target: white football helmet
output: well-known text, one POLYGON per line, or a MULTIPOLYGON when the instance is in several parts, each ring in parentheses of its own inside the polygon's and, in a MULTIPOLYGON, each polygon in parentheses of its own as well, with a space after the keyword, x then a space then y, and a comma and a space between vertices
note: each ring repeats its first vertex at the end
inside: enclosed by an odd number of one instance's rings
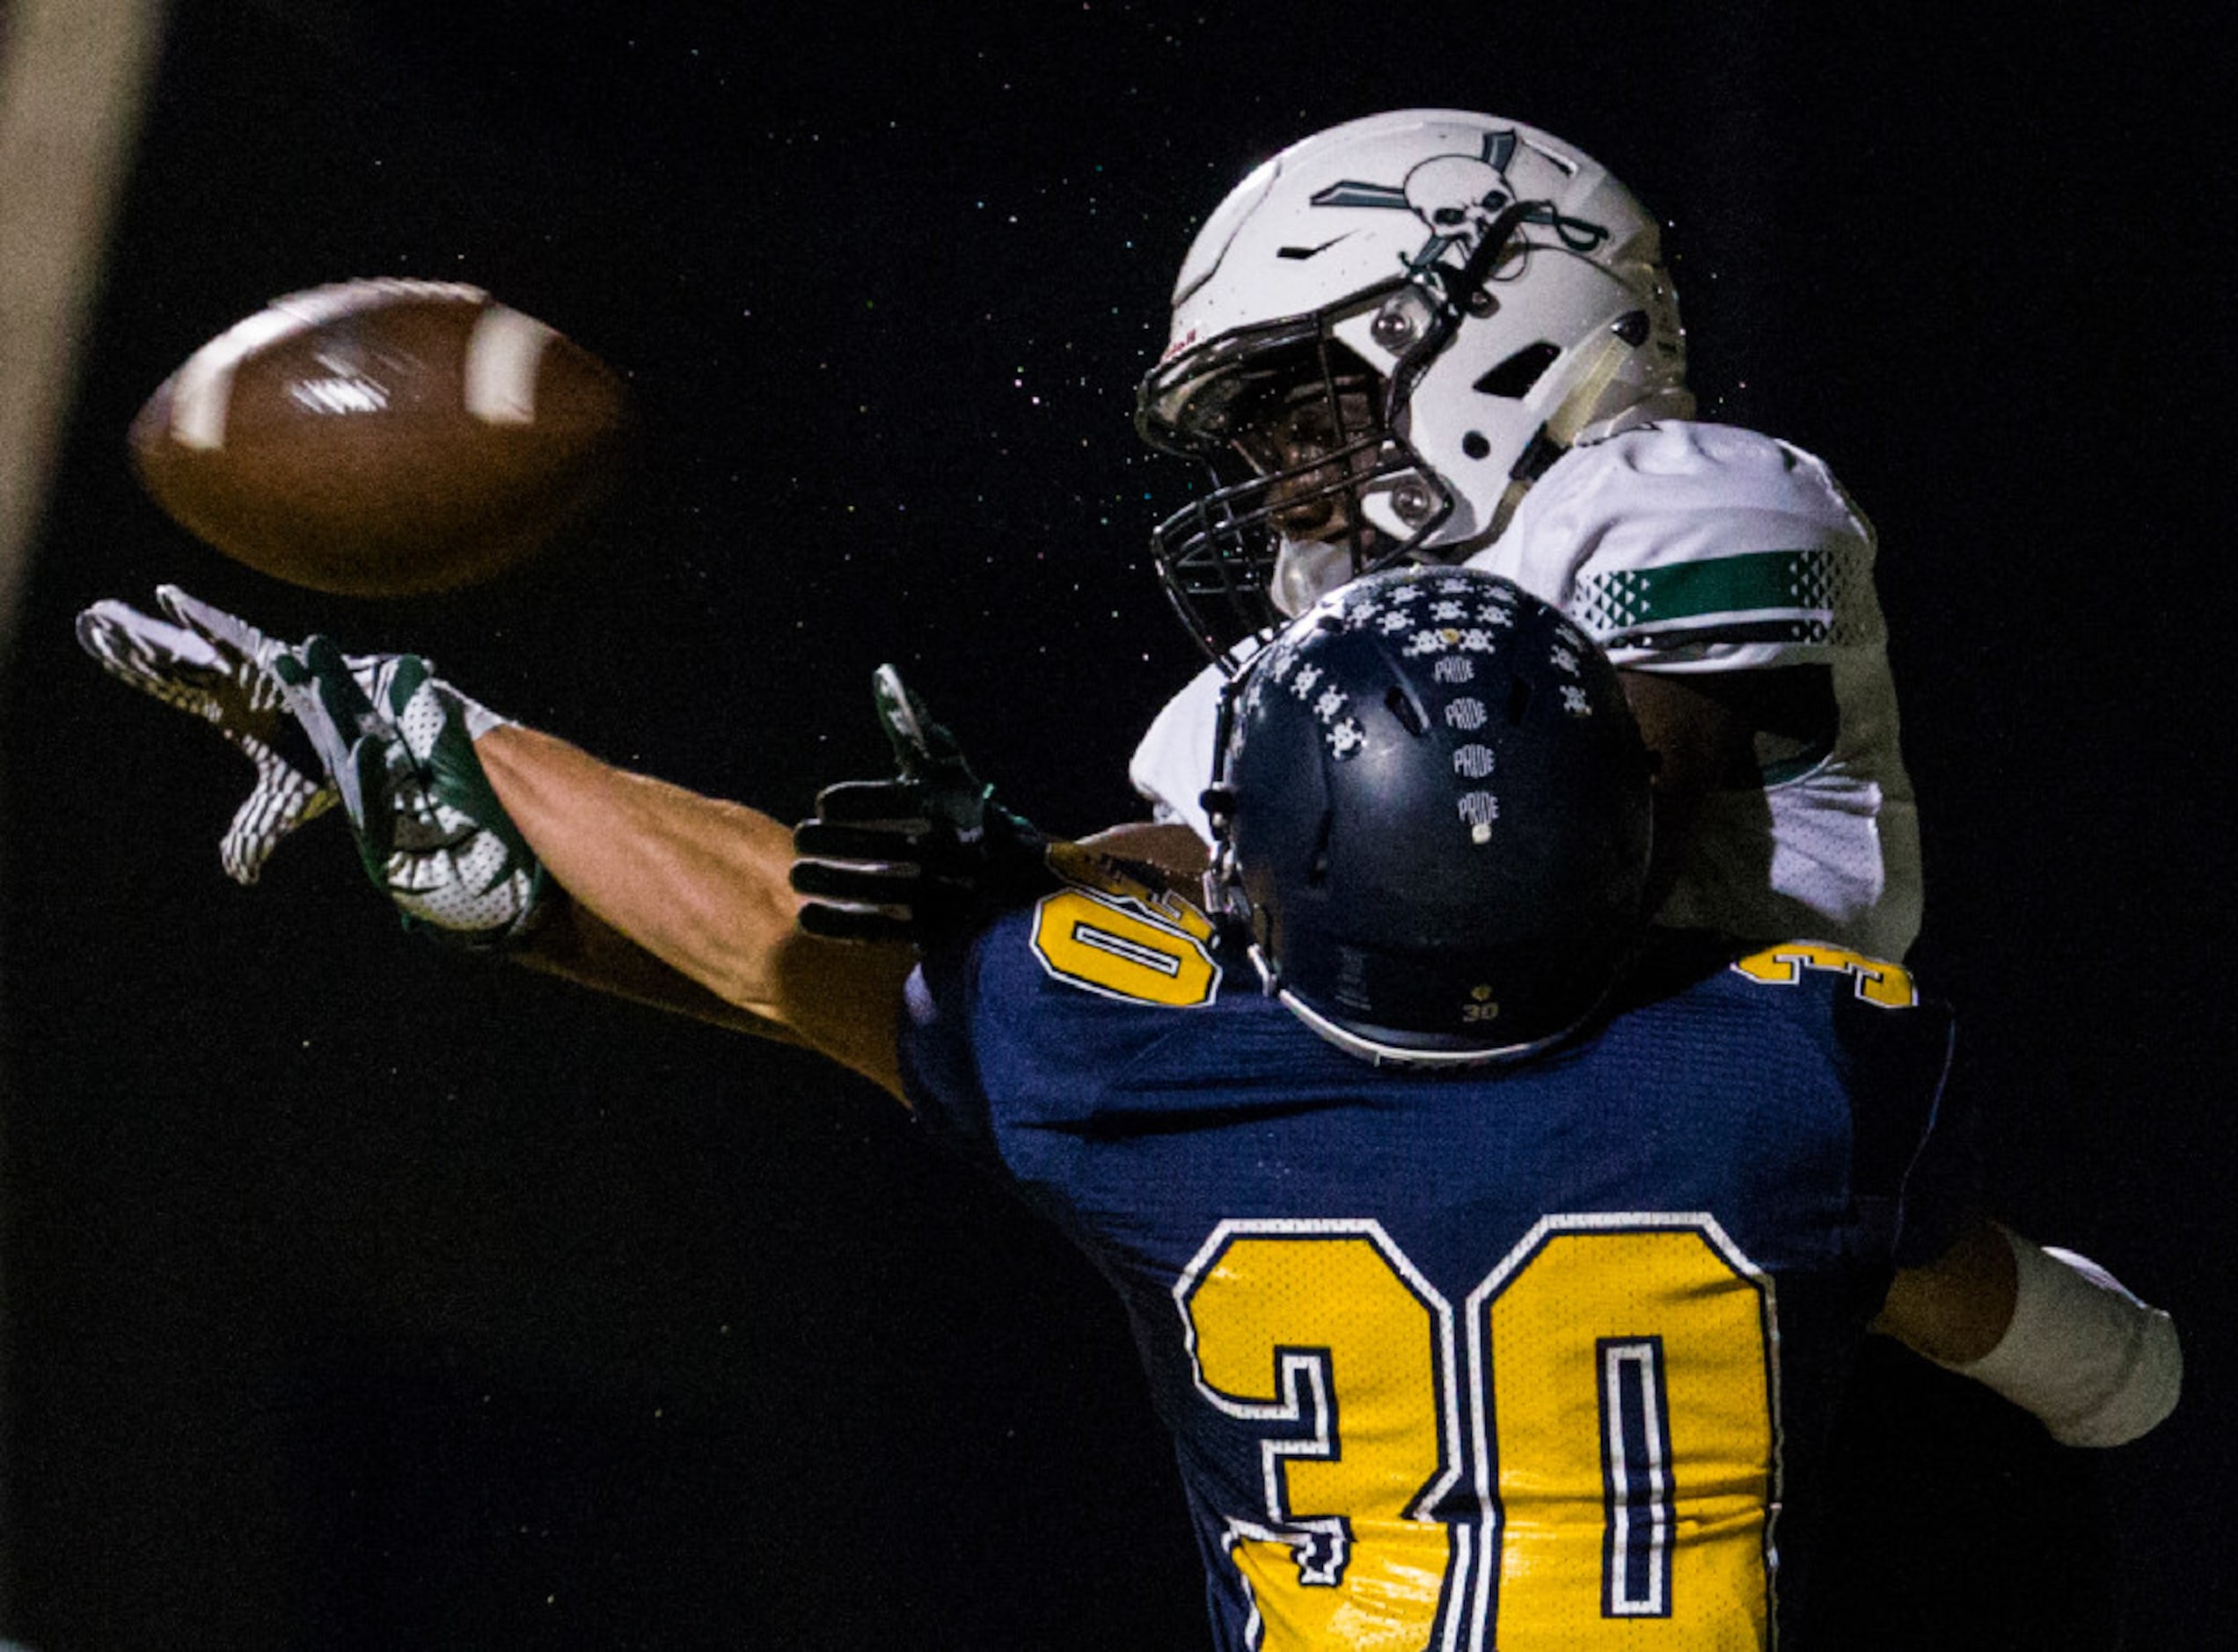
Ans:
POLYGON ((1188 252, 1174 290, 1169 345, 1139 390, 1136 427, 1151 445, 1210 463, 1215 490, 1158 527, 1154 546, 1162 577, 1191 632, 1218 656, 1238 626, 1254 632, 1365 569, 1401 559, 1458 560, 1497 537, 1525 488, 1571 445, 1657 418, 1689 416, 1682 329, 1653 217, 1602 167, 1561 140, 1515 121, 1458 111, 1408 110, 1357 120, 1304 139, 1257 168, 1213 211, 1188 252))

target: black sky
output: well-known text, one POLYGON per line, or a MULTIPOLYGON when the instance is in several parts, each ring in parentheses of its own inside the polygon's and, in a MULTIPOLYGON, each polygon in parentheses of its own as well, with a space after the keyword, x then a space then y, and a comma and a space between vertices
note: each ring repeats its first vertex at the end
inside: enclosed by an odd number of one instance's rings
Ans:
POLYGON ((1929 873, 1920 970, 1961 1005, 1966 1066, 1996 1126, 1993 1188, 2016 1226, 2095 1254, 2183 1320, 2192 1397, 2161 1435, 2099 1462, 2055 1458, 2013 1420, 1913 1371, 1876 1369, 1855 1434, 1847 1631, 1859 1646, 2210 1646, 2236 1610, 2219 1491, 2238 1464, 2215 1394, 2228 1367, 2232 932, 2229 746, 2206 676, 2220 593, 2219 397, 2231 377, 2228 146, 2199 140, 2225 30, 2074 5, 2041 8, 2025 31, 1957 6, 1189 7, 1080 3, 984 9, 340 0, 179 0, 15 653, 6 739, 5 1631, 39 1648, 383 1645, 1147 1647, 1202 1643, 1196 1563, 1119 1318, 1090 1274, 999 1195, 915 1141, 891 1105, 801 1056, 431 953, 397 932, 330 822, 243 892, 223 880, 215 843, 247 771, 223 747, 103 680, 69 640, 77 608, 172 581, 278 631, 424 652, 479 698, 618 761, 797 816, 822 781, 877 768, 868 673, 896 661, 1018 806, 1054 829, 1084 830, 1130 814, 1124 755, 1192 658, 1147 569, 1145 531, 1192 479, 1137 450, 1128 416, 1192 227, 1252 163, 1335 120, 1406 104, 1485 108, 1547 127, 1597 155, 1664 216, 1704 409, 1822 454, 1874 519, 1929 873), (591 539, 503 583, 437 603, 355 603, 287 589, 230 564, 162 519, 126 472, 121 434, 142 398, 199 343, 283 291, 371 274, 468 280, 564 330, 629 376, 640 426, 632 479, 591 539))

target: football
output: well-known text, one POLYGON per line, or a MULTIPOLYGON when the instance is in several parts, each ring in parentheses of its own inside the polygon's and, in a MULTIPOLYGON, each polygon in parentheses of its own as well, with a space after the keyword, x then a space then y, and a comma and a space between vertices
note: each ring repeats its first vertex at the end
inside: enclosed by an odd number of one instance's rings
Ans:
POLYGON ((621 378, 596 356, 552 328, 464 284, 369 278, 284 296, 199 348, 147 401, 129 428, 133 466, 150 495, 176 521, 237 561, 291 584, 347 596, 400 597, 459 588, 492 578, 534 555, 606 491, 618 467, 626 404, 621 378))

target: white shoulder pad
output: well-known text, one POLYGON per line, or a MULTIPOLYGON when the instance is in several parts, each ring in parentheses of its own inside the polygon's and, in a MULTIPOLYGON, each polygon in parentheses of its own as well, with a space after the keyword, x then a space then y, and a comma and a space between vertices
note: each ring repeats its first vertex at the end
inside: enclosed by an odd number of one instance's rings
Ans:
POLYGON ((1726 666, 1760 666, 1823 658, 1830 646, 1881 643, 1884 632, 1871 584, 1875 533, 1819 459, 1788 443, 1735 427, 1671 420, 1623 432, 1568 453, 1526 494, 1506 532, 1471 560, 1565 608, 1626 666, 1684 665, 1715 658, 1726 666))
POLYGON ((1220 699, 1228 678, 1217 666, 1207 666, 1164 705, 1138 744, 1130 764, 1130 779, 1137 792, 1151 802, 1157 820, 1186 823, 1210 845, 1213 835, 1200 797, 1211 780, 1220 699))

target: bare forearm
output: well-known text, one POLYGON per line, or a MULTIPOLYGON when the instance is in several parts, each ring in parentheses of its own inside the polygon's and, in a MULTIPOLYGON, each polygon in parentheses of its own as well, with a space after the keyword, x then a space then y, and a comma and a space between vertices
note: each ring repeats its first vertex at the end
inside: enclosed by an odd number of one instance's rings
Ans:
MULTIPOLYGON (((898 1093, 893 1034, 901 985, 913 960, 908 949, 820 942, 796 928, 797 899, 789 886, 791 830, 760 811, 612 767, 552 735, 511 725, 485 734, 474 749, 501 802, 555 880, 596 920, 754 1021, 780 1027, 898 1093)), ((607 973, 596 983, 635 998, 627 980, 607 973)), ((595 950, 577 955, 575 974, 601 968, 595 950)))
POLYGON ((564 894, 533 936, 510 956, 523 967, 649 1007, 778 1042, 799 1045, 804 1041, 791 1028, 730 1003, 666 963, 564 894))
POLYGON ((561 740, 518 726, 495 729, 476 742, 476 752, 502 805, 552 874, 576 902, 664 961, 732 1003, 758 1008, 771 998, 767 960, 794 924, 794 902, 786 882, 790 832, 764 814, 610 766, 561 740))
POLYGON ((2001 1232, 1987 1220, 1972 1218, 1944 1255, 1927 1265, 1898 1270, 1873 1328, 1898 1339, 1925 1357, 1947 1364, 1981 1358, 2003 1337, 2012 1316, 2015 1288, 2015 1259, 2001 1232))

